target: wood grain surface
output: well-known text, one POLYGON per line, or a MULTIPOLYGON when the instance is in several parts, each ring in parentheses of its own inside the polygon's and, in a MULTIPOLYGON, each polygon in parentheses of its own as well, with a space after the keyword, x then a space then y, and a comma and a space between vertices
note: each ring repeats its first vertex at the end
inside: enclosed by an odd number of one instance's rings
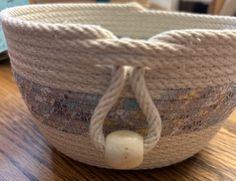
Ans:
POLYGON ((218 181, 236 181, 236 112, 234 112, 217 135, 209 144, 205 149, 195 156, 181 163, 169 167, 158 169, 135 171, 118 171, 98 168, 90 166, 74 161, 55 150, 40 133, 38 129, 32 121, 32 117, 26 107, 18 91, 10 69, 9 61, 0 62, 0 181, 55 181, 91 181, 101 181, 146 180, 151 181, 155 180, 166 181, 203 181, 207 180, 218 181))

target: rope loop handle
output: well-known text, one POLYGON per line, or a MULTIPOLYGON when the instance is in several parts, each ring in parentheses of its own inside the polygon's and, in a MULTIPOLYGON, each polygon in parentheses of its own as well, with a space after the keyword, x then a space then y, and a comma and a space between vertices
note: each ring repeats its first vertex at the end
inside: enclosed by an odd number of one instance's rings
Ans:
POLYGON ((158 110, 153 102, 146 85, 144 77, 145 69, 137 67, 138 68, 132 68, 124 66, 117 68, 112 78, 110 85, 96 107, 92 116, 89 129, 90 137, 96 148, 103 152, 105 147, 105 139, 103 129, 104 120, 110 110, 115 103, 118 99, 124 87, 127 76, 128 70, 131 74, 129 78, 131 85, 132 89, 139 104, 139 105, 147 119, 149 129, 147 135, 144 139, 144 153, 146 153, 153 149, 156 145, 160 138, 162 126, 161 125, 161 119, 158 110))

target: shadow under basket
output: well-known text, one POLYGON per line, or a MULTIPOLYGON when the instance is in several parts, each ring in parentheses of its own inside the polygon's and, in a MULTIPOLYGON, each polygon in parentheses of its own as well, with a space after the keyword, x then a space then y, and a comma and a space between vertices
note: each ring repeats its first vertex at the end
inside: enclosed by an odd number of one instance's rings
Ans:
POLYGON ((8 45, 11 64, 18 87, 27 106, 35 118, 35 122, 43 134, 56 149, 68 156, 81 162, 101 167, 120 169, 143 169, 167 166, 181 161, 197 153, 210 141, 233 110, 235 105, 234 83, 236 76, 236 19, 232 17, 226 17, 157 11, 148 10, 136 4, 51 4, 16 7, 7 9, 1 12, 3 26, 8 45))

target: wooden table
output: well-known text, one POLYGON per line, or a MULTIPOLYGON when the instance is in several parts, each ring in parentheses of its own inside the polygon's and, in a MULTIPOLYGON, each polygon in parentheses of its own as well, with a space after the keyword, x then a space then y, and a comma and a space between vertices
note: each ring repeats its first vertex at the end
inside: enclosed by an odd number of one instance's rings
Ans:
POLYGON ((32 117, 23 102, 11 74, 9 61, 0 62, 0 181, 25 181, 29 180, 34 181, 38 180, 43 181, 65 180, 75 181, 94 180, 103 181, 142 180, 146 180, 150 181, 155 180, 171 181, 179 180, 194 181, 199 180, 203 181, 207 180, 218 181, 236 181, 236 112, 234 112, 221 130, 205 149, 195 156, 183 162, 166 168, 149 170, 135 171, 118 171, 98 168, 90 166, 74 161, 55 150, 40 133, 35 125, 32 121, 32 117))

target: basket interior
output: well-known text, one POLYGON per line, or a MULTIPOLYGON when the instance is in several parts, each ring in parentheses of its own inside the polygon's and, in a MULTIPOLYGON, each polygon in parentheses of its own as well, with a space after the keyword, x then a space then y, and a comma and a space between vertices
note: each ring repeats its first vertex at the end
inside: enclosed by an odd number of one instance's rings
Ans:
POLYGON ((30 22, 48 24, 58 24, 63 25, 76 24, 97 25, 109 30, 119 37, 127 37, 141 39, 147 39, 159 33, 171 30, 200 29, 236 29, 236 22, 235 18, 219 16, 201 15, 195 15, 187 13, 178 13, 159 11, 155 11, 147 10, 140 6, 132 3, 133 4, 121 5, 109 5, 99 4, 101 5, 93 4, 62 4, 40 5, 34 5, 15 8, 8 12, 11 17, 30 22))

